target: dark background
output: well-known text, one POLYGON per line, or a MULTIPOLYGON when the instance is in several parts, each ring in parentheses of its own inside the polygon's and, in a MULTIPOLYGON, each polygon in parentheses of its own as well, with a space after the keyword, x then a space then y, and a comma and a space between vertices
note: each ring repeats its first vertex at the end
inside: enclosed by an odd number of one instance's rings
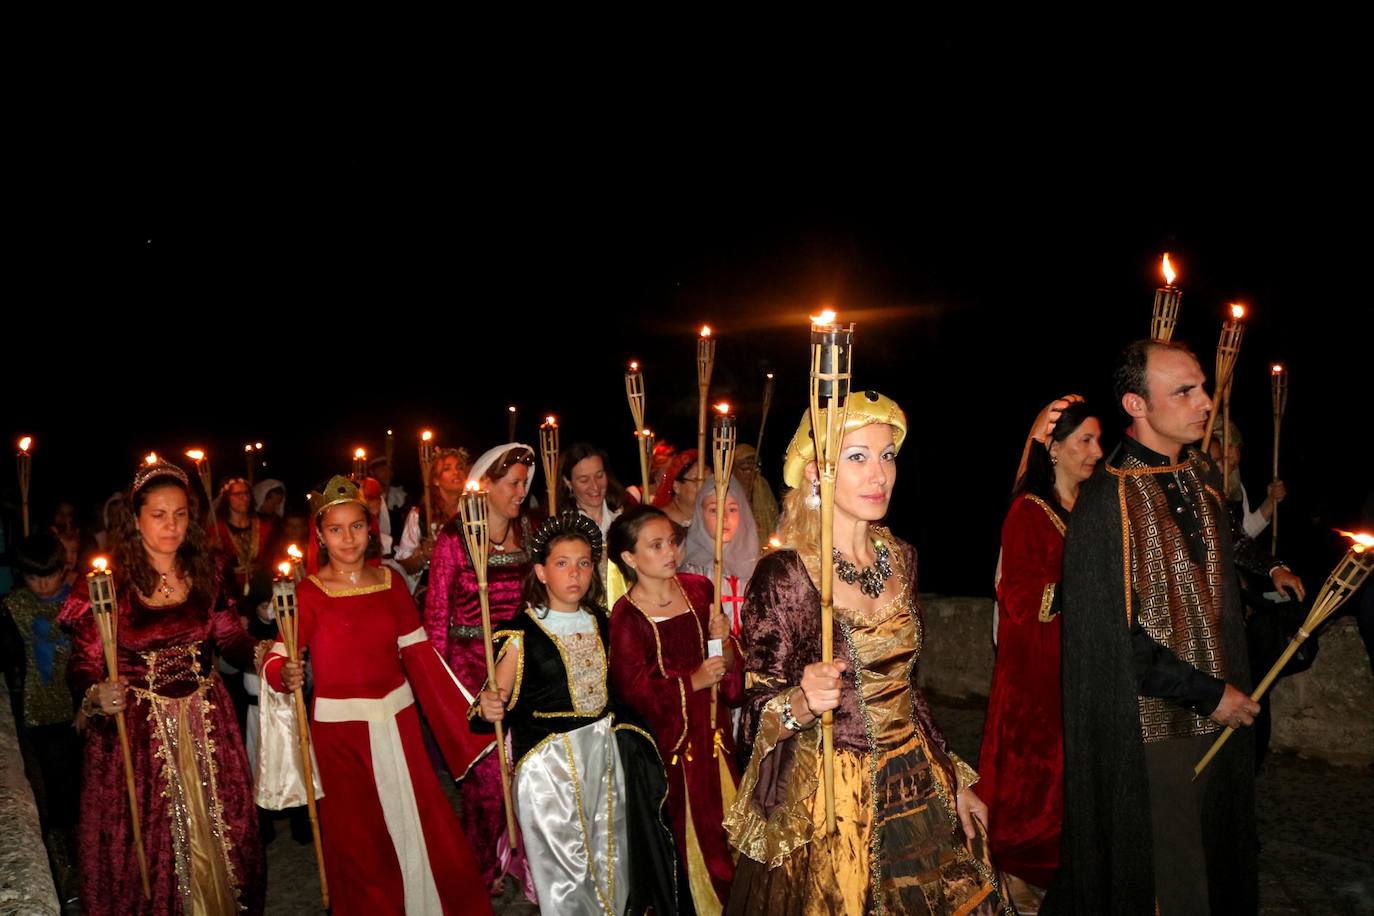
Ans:
MULTIPOLYGON (((890 522, 921 551, 923 591, 989 594, 1001 523, 1021 445, 1035 412, 1054 396, 1077 390, 1098 405, 1115 439, 1108 371, 1122 345, 1148 332, 1160 252, 1171 251, 1184 293, 1178 339, 1192 345, 1208 374, 1227 302, 1249 306, 1232 407, 1247 442, 1243 473, 1254 505, 1262 499, 1272 451, 1268 366, 1279 359, 1292 370, 1283 440, 1283 549, 1311 585, 1324 577, 1339 545, 1331 527, 1354 528, 1371 485, 1368 180, 1357 149, 1331 137, 1295 148, 1193 142, 1163 151, 1142 131, 1070 142, 1016 129, 926 143, 864 136, 815 143, 805 130, 780 126, 765 140, 702 124, 610 136, 571 122, 524 126, 514 135, 461 123, 414 132, 333 110, 326 116, 159 127, 157 143, 131 130, 64 133, 62 143, 28 137, 16 170, 9 230, 8 393, 0 433, 36 435, 32 498, 37 522, 60 494, 91 507, 126 482, 143 453, 208 449, 218 478, 243 472, 243 442, 265 442, 263 475, 284 478, 292 495, 347 467, 355 444, 378 453, 386 428, 396 429, 399 477, 417 494, 416 439, 424 425, 475 455, 505 438, 507 404, 520 406, 519 439, 535 445, 538 418, 556 412, 565 446, 584 438, 606 446, 622 482, 638 479, 622 372, 630 357, 644 363, 650 427, 683 446, 695 446, 695 329, 709 322, 720 338, 711 397, 735 403, 746 443, 755 439, 764 371, 779 379, 764 445, 766 475, 779 484, 781 454, 805 407, 808 314, 828 304, 856 323, 855 384, 894 396, 911 421, 890 522)), ((17 488, 8 472, 1 488, 10 507, 17 488)))

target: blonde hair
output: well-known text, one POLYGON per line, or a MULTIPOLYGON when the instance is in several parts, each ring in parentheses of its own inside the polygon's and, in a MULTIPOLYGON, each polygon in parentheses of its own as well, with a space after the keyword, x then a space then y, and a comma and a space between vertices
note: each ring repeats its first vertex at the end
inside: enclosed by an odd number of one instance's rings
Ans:
POLYGON ((812 509, 806 505, 805 500, 811 488, 810 481, 804 481, 802 486, 790 490, 783 499, 782 516, 778 528, 778 536, 784 548, 796 551, 806 567, 813 582, 819 590, 819 559, 821 524, 819 508, 812 509))

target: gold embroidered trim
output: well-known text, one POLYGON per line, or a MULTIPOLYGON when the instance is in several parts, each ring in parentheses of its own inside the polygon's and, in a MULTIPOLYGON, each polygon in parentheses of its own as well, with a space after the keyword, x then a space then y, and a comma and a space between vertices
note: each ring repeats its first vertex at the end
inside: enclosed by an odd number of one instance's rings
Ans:
MULTIPOLYGON (((662 677, 667 678, 662 659, 661 640, 658 631, 658 625, 646 611, 636 603, 628 591, 624 597, 648 622, 654 635, 658 670, 662 677)), ((682 734, 670 750, 675 752, 682 748, 689 731, 689 723, 686 699, 686 679, 680 676, 677 679, 679 685, 683 726, 682 734)), ((697 627, 701 657, 705 661, 705 641, 700 621, 690 600, 677 577, 673 579, 688 608, 685 613, 691 616, 697 627)))
POLYGON ((371 594, 386 591, 392 587, 391 568, 383 565, 382 570, 384 578, 382 583, 378 585, 353 587, 331 592, 315 574, 308 576, 308 580, 315 584, 326 596, 331 598, 350 597, 371 594))
POLYGON ((1052 622, 1057 615, 1052 610, 1056 587, 1057 583, 1049 583, 1044 586, 1038 617, 1039 622, 1046 623, 1052 622))
MULTIPOLYGON (((579 693, 575 680, 574 665, 560 638, 547 629, 532 608, 527 606, 525 613, 550 640, 559 654, 564 667, 568 684, 569 698, 574 707, 574 711, 554 713, 534 712, 535 717, 556 715, 565 716, 599 716, 609 702, 608 675, 608 658, 600 637, 600 632, 593 617, 592 633, 600 658, 600 689, 602 701, 597 710, 579 710, 577 704, 579 693)), ((522 650, 521 655, 522 664, 524 654, 522 650)))
MULTIPOLYGON (((566 733, 559 733, 557 737, 561 738, 567 755, 567 760, 573 785, 579 823, 584 845, 588 852, 588 862, 595 891, 605 913, 614 915, 614 830, 608 829, 607 887, 603 888, 601 881, 597 878, 591 853, 592 844, 584 809, 581 781, 578 774, 571 742, 566 733)), ((612 746, 607 752, 608 782, 608 802, 607 825, 614 824, 613 813, 614 781, 610 776, 617 751, 612 746)))
POLYGON ((1042 508, 1062 537, 1066 534, 1066 525, 1059 515, 1045 500, 1034 494, 1030 493, 1025 493, 1024 497, 1042 508))

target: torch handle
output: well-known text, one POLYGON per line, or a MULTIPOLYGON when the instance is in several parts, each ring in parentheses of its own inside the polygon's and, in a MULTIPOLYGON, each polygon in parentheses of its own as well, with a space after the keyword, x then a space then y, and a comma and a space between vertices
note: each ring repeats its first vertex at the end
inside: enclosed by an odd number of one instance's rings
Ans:
MULTIPOLYGON (((123 760, 126 790, 130 811, 136 857, 139 865, 141 882, 145 899, 151 899, 151 890, 148 869, 142 835, 139 805, 135 783, 131 750, 123 709, 116 711, 116 724, 123 760)), ((102 639, 108 677, 110 682, 118 682, 117 648, 115 641, 114 619, 118 612, 117 604, 112 610, 104 612, 92 611, 95 615, 102 639)))
MULTIPOLYGON (((822 473, 820 484, 821 508, 821 570, 821 625, 822 661, 828 665, 834 661, 833 568, 833 524, 835 479, 831 476, 822 473)), ((827 709, 822 715, 823 780, 827 835, 832 836, 836 833, 835 810, 833 723, 833 713, 827 709)))
MULTIPOLYGON (((1274 418, 1273 469, 1272 478, 1276 482, 1279 478, 1279 464, 1281 425, 1283 414, 1275 411, 1274 418)), ((1278 511, 1279 505, 1276 501, 1272 506, 1271 517, 1271 554, 1277 554, 1277 548, 1279 522, 1278 511)))
MULTIPOLYGON (((1249 698, 1257 703, 1267 691, 1307 637, 1306 633, 1300 629, 1292 638, 1282 654, 1251 694, 1249 698)), ((1219 736, 1204 756, 1194 767, 1194 780, 1198 777, 1209 764, 1236 729, 1228 726, 1219 736)))
POLYGON ((708 369, 707 380, 699 385, 699 402, 697 452, 697 480, 704 480, 705 474, 705 463, 706 449, 709 383, 709 369, 708 369))
MULTIPOLYGON (((508 842, 512 853, 518 852, 518 835, 515 824, 514 808, 511 792, 503 724, 498 721, 495 725, 496 748, 501 779, 502 794, 505 813, 508 842)), ((484 567, 478 567, 480 571, 478 584, 484 647, 488 684, 494 688, 496 683, 496 675, 488 587, 484 567)))
MULTIPOLYGON (((329 893, 318 816, 314 785, 313 764, 306 706, 303 689, 297 686, 292 692, 298 732, 299 751, 301 756, 306 795, 307 809, 311 828, 321 892, 322 908, 326 911, 330 910, 329 893)), ((279 616, 281 634, 290 662, 299 663, 299 647, 297 641, 297 613, 293 610, 279 616)))

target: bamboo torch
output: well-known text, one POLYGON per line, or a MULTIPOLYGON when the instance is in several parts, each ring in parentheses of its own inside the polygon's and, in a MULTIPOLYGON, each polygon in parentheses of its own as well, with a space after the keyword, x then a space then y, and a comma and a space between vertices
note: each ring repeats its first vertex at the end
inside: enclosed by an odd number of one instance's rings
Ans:
MULTIPOLYGON (((1304 641, 1312 635, 1364 582, 1374 567, 1374 534, 1340 531, 1342 535, 1351 539, 1353 543, 1327 579, 1315 600, 1307 617, 1290 640, 1287 647, 1249 697, 1257 703, 1304 641)), ((1228 727, 1218 737, 1206 754, 1194 767, 1194 778, 1201 774, 1235 730, 1228 727)))
MULTIPOLYGON (((727 512, 727 496, 737 439, 737 420, 731 413, 729 403, 716 404, 717 415, 713 418, 712 437, 712 463, 715 480, 716 500, 716 519, 714 535, 714 568, 713 579, 715 602, 714 612, 723 612, 722 589, 722 570, 724 542, 724 525, 727 512)), ((720 730, 716 728, 718 699, 718 685, 712 684, 710 699, 710 723, 717 735, 720 730)), ((719 754, 720 740, 718 736, 715 741, 713 753, 719 754)))
POLYGON ((1224 390, 1221 395, 1223 426, 1221 437, 1223 460, 1222 464, 1223 474, 1223 494, 1229 494, 1230 490, 1229 483, 1232 472, 1229 449, 1232 427, 1229 419, 1231 395, 1234 381, 1234 374, 1228 379, 1224 390))
MULTIPOLYGON (((1218 399, 1222 399, 1230 382, 1240 348, 1243 329, 1241 321, 1245 313, 1244 306, 1237 304, 1231 304, 1231 317, 1223 325, 1216 353, 1216 374, 1214 391, 1218 399)), ((1218 412, 1217 406, 1214 402, 1201 443, 1201 451, 1205 454, 1209 448, 1218 412)))
MULTIPOLYGON (((851 377, 853 325, 837 326, 834 311, 826 310, 811 325, 810 415, 815 446, 821 503, 820 510, 820 574, 822 662, 833 663, 833 532, 834 502, 837 467, 847 415, 847 401, 851 377)), ((827 830, 831 836, 835 833, 833 717, 829 710, 822 714, 823 774, 827 830)))
MULTIPOLYGON (((320 884, 322 907, 326 912, 331 908, 316 803, 312 756, 305 701, 302 688, 298 687, 292 690, 306 793, 307 809, 311 827, 320 884)), ((298 613, 294 561, 278 564, 278 575, 273 578, 272 601, 280 636, 290 662, 300 663, 298 639, 298 613)))
POLYGON ((421 528, 420 535, 421 541, 432 533, 433 522, 431 484, 431 471, 435 452, 434 435, 431 430, 423 430, 420 437, 419 456, 423 494, 423 505, 425 516, 424 524, 421 528))
MULTIPOLYGON (((496 679, 488 585, 489 528, 488 523, 488 495, 476 482, 469 480, 459 501, 460 517, 465 544, 477 578, 488 684, 494 687, 496 679)), ((511 793, 503 724, 499 721, 494 724, 508 839, 512 853, 518 852, 518 839, 511 793)))
POLYGON ((1171 340, 1177 320, 1181 296, 1181 291, 1174 284, 1177 275, 1170 261, 1169 254, 1165 253, 1162 258, 1162 270, 1165 280, 1165 287, 1156 290, 1153 309, 1153 316, 1151 326, 1151 339, 1167 342, 1171 340))
POLYGON ((774 373, 770 372, 766 374, 756 449, 757 460, 761 466, 763 461, 762 444, 765 426, 771 406, 775 381, 774 373))
POLYGON ((511 442, 515 441, 518 418, 518 408, 514 404, 507 407, 508 413, 508 436, 507 441, 511 442))
POLYGON ((353 454, 352 476, 355 481, 360 487, 367 476, 367 453, 364 447, 356 447, 353 454))
POLYGON ((246 443, 244 447, 245 452, 246 472, 246 479, 250 488, 254 485, 255 479, 256 466, 260 456, 258 455, 264 447, 261 441, 250 443, 246 443))
POLYGON ((697 342, 697 373, 699 393, 698 433, 697 442, 697 480, 704 480, 706 466, 705 462, 709 387, 714 365, 716 343, 709 325, 704 325, 701 330, 697 342))
MULTIPOLYGON (((1273 414, 1273 480, 1279 480, 1280 431, 1288 396, 1288 372, 1282 364, 1274 364, 1271 369, 1271 390, 1273 414)), ((1277 553, 1278 527, 1278 502, 1273 505, 1271 520, 1271 554, 1277 553)))
MULTIPOLYGON (((105 557, 96 557, 93 562, 93 570, 86 575, 92 613, 100 636, 109 681, 118 682, 118 610, 112 575, 105 557)), ((123 758, 127 794, 132 824, 133 840, 145 899, 151 899, 149 875, 142 835, 138 800, 135 785, 131 752, 123 709, 118 709, 115 714, 117 730, 123 758)))
POLYGON ((645 388, 643 374, 637 361, 631 361, 625 376, 626 393, 635 426, 635 433, 638 450, 641 473, 641 503, 648 505, 649 499, 649 470, 648 453, 646 447, 646 438, 647 431, 644 426, 645 402, 645 388))
POLYGON ((386 465, 389 470, 393 468, 394 453, 395 447, 395 438, 393 429, 387 429, 384 444, 384 454, 386 465))
POLYGON ((216 515, 214 498, 212 490, 212 477, 211 468, 207 453, 201 449, 188 449, 184 454, 193 461, 207 501, 207 519, 209 532, 212 540, 217 546, 220 542, 219 533, 216 515))
POLYGON ((18 452, 16 458, 18 478, 21 494, 22 528, 25 537, 30 535, 29 495, 31 478, 31 456, 30 451, 33 441, 32 436, 23 436, 18 443, 18 452))
POLYGON ((546 486, 548 501, 548 516, 551 518, 557 515, 557 498, 559 447, 559 428, 555 416, 549 414, 539 429, 540 452, 546 479, 546 486))

